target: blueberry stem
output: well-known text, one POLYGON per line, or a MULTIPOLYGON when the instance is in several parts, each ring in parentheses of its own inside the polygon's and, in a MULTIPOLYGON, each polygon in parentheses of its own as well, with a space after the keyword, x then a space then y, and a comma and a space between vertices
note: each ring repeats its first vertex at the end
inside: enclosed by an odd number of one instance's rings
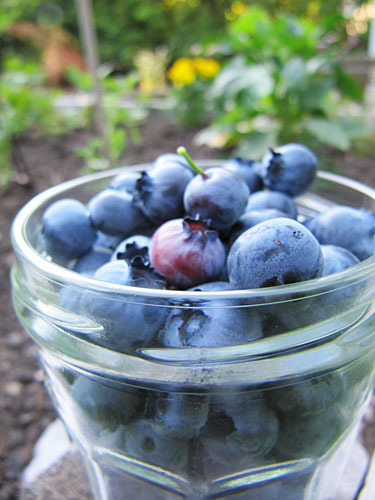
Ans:
POLYGON ((177 148, 177 153, 183 156, 187 161, 192 168, 196 173, 206 177, 205 171, 201 169, 191 158, 187 152, 185 147, 183 146, 181 146, 177 148))

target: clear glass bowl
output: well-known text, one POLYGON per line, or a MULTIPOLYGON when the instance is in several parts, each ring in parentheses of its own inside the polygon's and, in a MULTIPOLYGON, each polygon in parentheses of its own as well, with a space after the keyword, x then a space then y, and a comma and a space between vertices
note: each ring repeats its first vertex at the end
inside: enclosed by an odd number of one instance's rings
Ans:
MULTIPOLYGON (((38 344, 41 361, 45 370, 47 387, 57 410, 85 460, 95 497, 102 500, 187 498, 192 499, 226 498, 254 500, 325 500, 335 498, 342 472, 354 441, 375 380, 375 256, 343 272, 322 278, 280 287, 207 293, 150 289, 113 285, 80 275, 48 260, 40 251, 41 213, 52 201, 68 197, 87 202, 121 169, 79 178, 54 187, 33 198, 17 215, 12 228, 12 236, 16 259, 11 278, 14 307, 21 323, 38 344), (217 348, 167 348, 160 345, 157 334, 171 313, 184 318, 196 317, 203 327, 225 328, 234 336, 245 328, 250 340, 246 343, 217 348), (125 339, 136 334, 143 340, 130 347, 125 339), (259 327, 265 333, 258 339, 259 327)), ((303 218, 323 210, 337 202, 374 210, 375 191, 357 182, 325 172, 319 172, 314 190, 296 200, 303 218)), ((211 166, 217 162, 200 162, 204 166, 211 166)), ((147 165, 131 167, 142 171, 147 165)))

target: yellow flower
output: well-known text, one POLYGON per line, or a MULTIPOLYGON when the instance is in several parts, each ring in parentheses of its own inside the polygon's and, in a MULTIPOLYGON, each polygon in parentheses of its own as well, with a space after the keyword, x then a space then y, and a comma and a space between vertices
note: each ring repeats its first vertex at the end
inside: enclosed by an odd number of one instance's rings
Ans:
POLYGON ((210 79, 216 76, 220 69, 220 64, 216 60, 208 58, 197 57, 193 59, 193 64, 196 71, 198 75, 205 79, 210 79))
POLYGON ((196 78, 196 73, 194 65, 191 59, 185 58, 181 58, 176 60, 169 70, 168 73, 168 78, 172 81, 174 85, 178 86, 182 86, 190 84, 194 82, 196 78))

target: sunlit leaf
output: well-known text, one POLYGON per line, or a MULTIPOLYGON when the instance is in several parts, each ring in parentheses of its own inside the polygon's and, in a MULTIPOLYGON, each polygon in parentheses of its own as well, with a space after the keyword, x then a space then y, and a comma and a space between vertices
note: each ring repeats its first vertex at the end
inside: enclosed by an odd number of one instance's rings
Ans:
POLYGON ((276 134, 272 131, 268 132, 253 132, 245 137, 240 143, 236 150, 236 154, 241 157, 246 157, 257 160, 261 158, 267 151, 270 147, 274 147, 277 141, 276 134))
POLYGON ((339 123, 330 121, 325 119, 315 118, 311 118, 304 124, 306 131, 312 135, 323 143, 330 145, 339 149, 345 151, 349 149, 351 144, 350 138, 348 134, 345 130, 339 123))

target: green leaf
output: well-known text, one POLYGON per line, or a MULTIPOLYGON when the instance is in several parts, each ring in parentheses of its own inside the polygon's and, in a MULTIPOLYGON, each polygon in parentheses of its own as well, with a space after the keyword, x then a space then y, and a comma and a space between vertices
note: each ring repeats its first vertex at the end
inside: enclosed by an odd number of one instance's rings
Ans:
POLYGON ((293 89, 299 86, 306 76, 305 62, 299 57, 294 57, 287 62, 284 66, 281 72, 281 75, 285 83, 284 84, 286 89, 293 89))
POLYGON ((350 138, 344 128, 338 122, 334 122, 321 118, 312 118, 307 120, 304 126, 305 130, 316 138, 320 141, 343 151, 347 151, 350 147, 351 143, 350 138))
POLYGON ((313 81, 309 82, 303 90, 300 95, 300 102, 302 107, 308 110, 317 110, 323 108, 323 102, 326 96, 333 88, 333 83, 330 78, 326 78, 326 79, 318 81, 313 81))
POLYGON ((347 73, 346 72, 339 63, 335 63, 333 69, 335 74, 337 87, 343 95, 352 99, 360 101, 363 99, 363 92, 359 83, 356 79, 347 73))
POLYGON ((223 148, 227 146, 233 137, 235 133, 233 127, 229 126, 212 126, 205 128, 198 132, 194 138, 194 144, 198 146, 204 145, 213 148, 223 148))
POLYGON ((234 33, 239 33, 243 34, 246 33, 254 37, 264 36, 268 35, 272 27, 272 21, 269 15, 265 9, 259 6, 252 6, 247 8, 245 12, 230 25, 230 30, 234 33))
POLYGON ((340 119, 335 122, 343 129, 350 139, 355 139, 363 136, 371 131, 371 128, 367 124, 362 121, 353 119, 340 119))
POLYGON ((274 147, 276 143, 276 136, 273 131, 267 132, 262 132, 256 131, 246 136, 240 143, 235 152, 237 156, 244 157, 249 157, 252 159, 257 159, 262 158, 267 151, 270 147, 274 147))
POLYGON ((112 155, 116 161, 124 150, 127 144, 127 139, 126 132, 124 129, 120 128, 115 128, 111 133, 109 138, 111 155, 112 155))
POLYGON ((273 82, 270 71, 266 65, 247 65, 243 58, 239 57, 232 60, 227 67, 222 70, 216 78, 211 89, 211 97, 215 99, 222 99, 227 100, 236 99, 241 92, 245 93, 254 100, 267 96, 272 90, 273 86, 273 82))

